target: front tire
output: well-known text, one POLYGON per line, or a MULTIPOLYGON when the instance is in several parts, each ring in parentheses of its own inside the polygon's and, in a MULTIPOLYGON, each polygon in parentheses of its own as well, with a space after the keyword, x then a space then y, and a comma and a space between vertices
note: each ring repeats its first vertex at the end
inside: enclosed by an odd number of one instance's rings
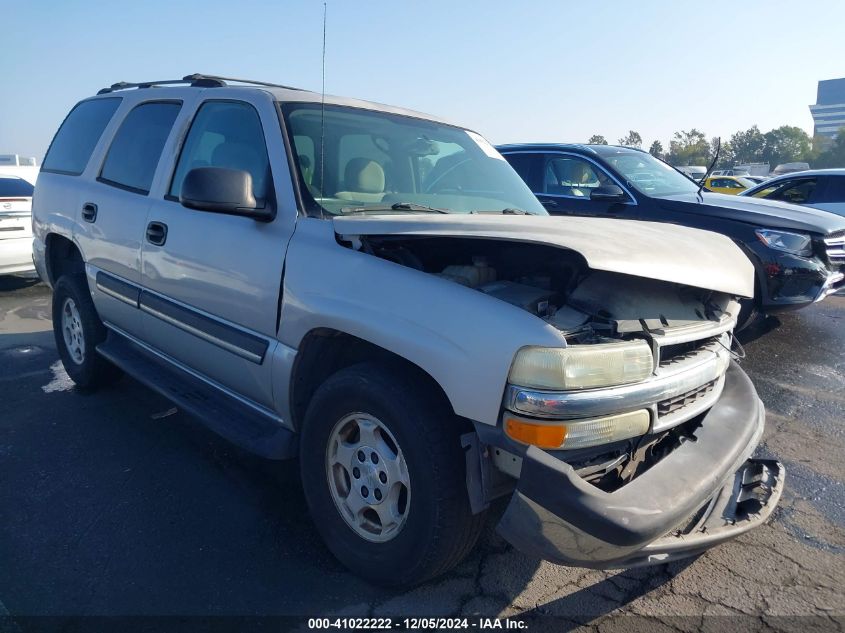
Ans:
POLYGON ((483 514, 472 515, 466 490, 465 455, 460 445, 461 425, 441 396, 411 372, 364 362, 332 375, 316 392, 306 412, 301 438, 300 459, 302 480, 313 521, 331 551, 350 570, 372 582, 393 586, 417 584, 452 569, 473 547, 483 524, 483 514))
POLYGON ((93 389, 113 381, 120 376, 120 370, 109 363, 96 352, 96 346, 106 338, 106 328, 99 319, 90 294, 85 276, 81 274, 60 276, 53 289, 52 312, 53 328, 56 346, 63 365, 68 375, 79 388, 86 389, 93 389))

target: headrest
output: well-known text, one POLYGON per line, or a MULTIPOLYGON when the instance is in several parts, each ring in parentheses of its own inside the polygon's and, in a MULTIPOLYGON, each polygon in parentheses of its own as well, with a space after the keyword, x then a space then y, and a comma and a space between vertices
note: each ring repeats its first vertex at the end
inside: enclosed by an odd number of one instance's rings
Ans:
POLYGON ((345 178, 344 182, 347 190, 368 193, 383 193, 385 185, 385 174, 383 168, 376 162, 370 159, 360 157, 351 159, 347 164, 345 171, 345 178))

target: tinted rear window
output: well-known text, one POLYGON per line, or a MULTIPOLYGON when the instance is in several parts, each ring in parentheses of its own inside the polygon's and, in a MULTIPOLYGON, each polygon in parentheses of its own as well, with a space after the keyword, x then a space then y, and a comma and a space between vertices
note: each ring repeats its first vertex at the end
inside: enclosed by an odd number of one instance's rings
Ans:
POLYGON ((836 175, 834 176, 829 176, 825 178, 825 185, 822 197, 816 202, 845 202, 845 175, 841 176, 836 175))
POLYGON ((83 172, 102 133, 120 103, 121 98, 105 98, 78 103, 64 121, 53 139, 42 166, 42 171, 79 175, 83 172))
POLYGON ((32 197, 34 188, 29 182, 19 178, 8 178, 0 177, 0 198, 23 197, 32 197))
POLYGON ((114 137, 101 171, 100 180, 142 193, 148 193, 158 164, 163 147, 181 107, 179 102, 151 102, 137 106, 127 115, 114 137))

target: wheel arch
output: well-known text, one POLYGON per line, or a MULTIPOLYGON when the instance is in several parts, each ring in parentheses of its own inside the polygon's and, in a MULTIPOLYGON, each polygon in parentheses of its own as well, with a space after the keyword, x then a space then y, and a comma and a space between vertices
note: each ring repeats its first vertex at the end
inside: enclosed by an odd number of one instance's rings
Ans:
POLYGON ((433 397, 440 399, 454 415, 455 409, 444 388, 434 377, 419 366, 406 358, 381 346, 346 332, 326 327, 319 327, 311 330, 303 337, 292 369, 289 387, 291 412, 295 429, 300 429, 310 402, 315 392, 330 376, 343 369, 362 362, 376 362, 389 366, 397 371, 411 373, 433 397))
POLYGON ((63 235, 56 233, 49 233, 45 239, 45 263, 50 285, 54 286, 58 279, 65 274, 83 274, 85 270, 85 263, 80 248, 74 241, 63 235))

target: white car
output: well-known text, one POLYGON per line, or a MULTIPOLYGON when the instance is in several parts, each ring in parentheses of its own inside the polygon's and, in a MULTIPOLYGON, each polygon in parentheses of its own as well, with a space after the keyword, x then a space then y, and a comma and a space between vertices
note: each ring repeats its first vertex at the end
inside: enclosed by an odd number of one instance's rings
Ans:
POLYGON ((32 255, 32 233, 31 210, 34 187, 30 182, 16 176, 0 174, 0 275, 36 272, 32 255))
POLYGON ((759 185, 742 192, 741 195, 782 201, 809 206, 845 216, 845 169, 818 169, 792 173, 770 179, 759 185))

